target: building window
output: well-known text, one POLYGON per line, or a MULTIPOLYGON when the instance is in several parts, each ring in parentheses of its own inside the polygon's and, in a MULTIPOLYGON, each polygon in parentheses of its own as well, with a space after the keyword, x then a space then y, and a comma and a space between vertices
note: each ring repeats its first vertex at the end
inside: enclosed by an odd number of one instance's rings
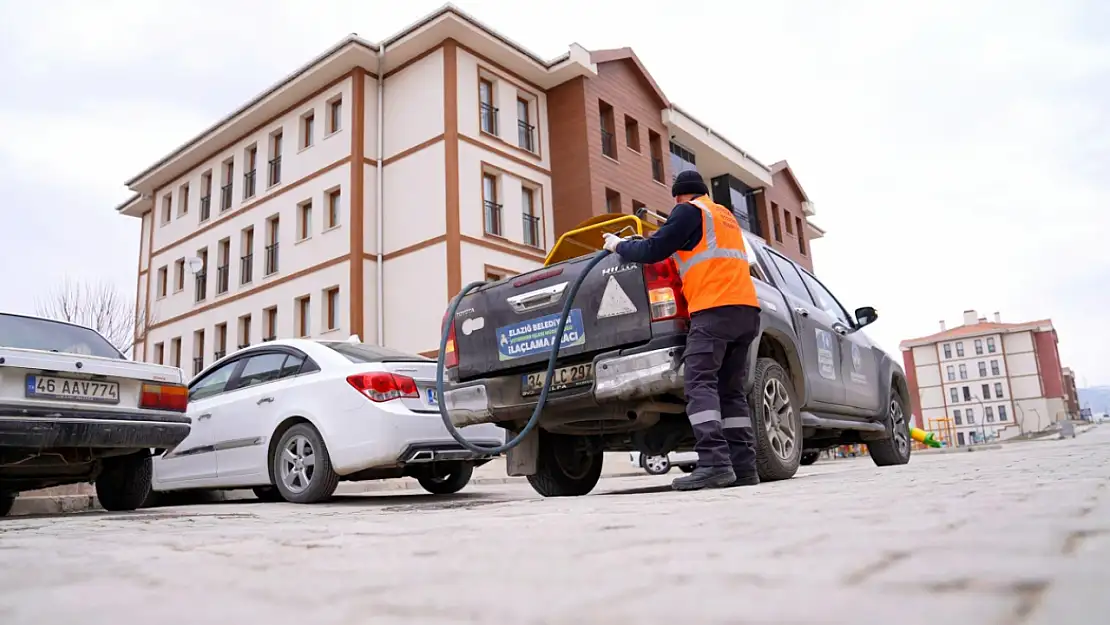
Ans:
POLYGON ((962 392, 963 400, 966 402, 971 401, 970 387, 966 386, 962 386, 962 392))
POLYGON ((994 422, 995 419, 994 414, 994 410, 992 406, 985 406, 984 411, 985 421, 989 423, 994 422))
POLYGON ((312 203, 310 199, 298 205, 297 240, 300 241, 310 238, 312 230, 312 203))
POLYGON ((502 236, 502 223, 501 219, 502 205, 499 201, 497 176, 488 172, 483 174, 483 195, 484 229, 486 233, 498 236, 502 236))
POLYGON ((951 344, 944 344, 943 346, 944 356, 946 359, 950 359, 952 357, 951 344))
POLYGON ((982 395, 983 395, 982 399, 990 399, 991 397, 990 388, 990 384, 981 384, 982 395))
POLYGON ((959 403, 959 393, 957 388, 953 387, 954 388, 950 388, 950 398, 953 403, 959 403))
POLYGON ((275 340, 277 335, 276 331, 277 319, 277 307, 275 306, 264 310, 264 316, 263 341, 270 341, 275 340))
POLYGON ((599 100, 599 109, 601 140, 601 148, 602 154, 613 159, 618 159, 614 130, 615 132, 615 118, 614 111, 611 105, 603 101, 599 100))
POLYGON ((324 319, 326 331, 334 330, 339 327, 338 321, 339 303, 339 287, 334 287, 324 291, 324 319))
POLYGON ((250 346, 251 334, 251 314, 241 316, 239 319, 238 328, 239 335, 237 349, 243 349, 250 346))
POLYGON ((223 163, 222 172, 223 170, 223 178, 221 186, 221 202, 220 206, 221 212, 229 210, 232 205, 232 200, 234 173, 234 164, 232 159, 229 159, 223 163))
POLYGON ((197 255, 201 260, 201 269, 195 273, 194 279, 195 281, 195 302, 199 303, 205 300, 207 296, 208 257, 207 247, 197 251, 197 255))
POLYGON ((1004 405, 998 405, 998 419, 1003 422, 1007 421, 1008 417, 1007 412, 1007 407, 1004 405))
POLYGON ((280 218, 276 214, 267 220, 267 244, 265 250, 265 260, 264 275, 267 276, 277 273, 279 268, 279 258, 278 254, 280 218))
POLYGON ((185 183, 179 189, 179 196, 178 217, 185 216, 188 212, 189 204, 190 188, 189 184, 185 183))
POLYGON ((279 130, 270 135, 270 157, 268 163, 268 186, 273 186, 281 182, 281 168, 283 141, 283 130, 279 130))
POLYGON ((1003 386, 1001 382, 997 382, 994 385, 995 395, 998 399, 1003 397, 1003 386))
POLYGON ((625 127, 626 143, 629 148, 638 153, 641 153, 640 135, 639 126, 637 120, 627 115, 624 117, 625 127))
POLYGON ((157 364, 164 364, 164 343, 159 342, 154 345, 154 349, 153 362, 157 364))
POLYGON ((209 219, 211 214, 212 173, 210 170, 201 175, 201 196, 199 200, 199 221, 203 222, 209 219))
POLYGON ((301 129, 300 145, 301 149, 313 146, 314 136, 314 111, 308 111, 300 118, 300 131, 301 129))
POLYGON ((661 136, 650 128, 648 133, 649 139, 649 145, 653 180, 662 183, 664 182, 664 170, 661 143, 661 136))
POLYGON ((326 227, 329 229, 337 227, 340 223, 340 206, 341 192, 338 188, 328 192, 326 196, 327 207, 328 209, 326 227))
POLYGON ((957 409, 953 410, 954 425, 962 425, 962 421, 961 410, 957 409))
POLYGON ((983 341, 980 339, 974 339, 974 347, 976 355, 983 355, 983 341))
POLYGON ((180 368, 181 364, 182 349, 181 346, 181 338, 179 337, 171 340, 171 352, 170 356, 171 360, 171 365, 180 368))
POLYGON ((606 188, 605 193, 606 213, 621 213, 621 199, 619 193, 610 189, 606 188))
POLYGON ((185 272, 184 257, 175 261, 174 266, 174 278, 175 282, 174 293, 184 290, 185 276, 185 272))
POLYGON ((988 353, 995 353, 995 341, 993 337, 988 337, 986 340, 987 349, 988 353))
POLYGON ((998 360, 992 360, 990 364, 991 364, 991 374, 995 376, 1000 375, 1000 371, 999 364, 998 360))
POLYGON ((773 233, 775 241, 779 242, 783 242, 783 237, 781 227, 779 206, 775 202, 771 202, 772 221, 773 233))
POLYGON ((170 222, 172 218, 172 196, 168 194, 163 197, 162 201, 161 224, 164 225, 170 222))
POLYGON ((244 175, 244 188, 243 199, 245 200, 253 197, 256 192, 256 175, 258 150, 255 144, 245 150, 245 163, 246 171, 244 175))
POLYGON ((167 296, 168 284, 168 270, 167 266, 161 266, 157 272, 157 297, 161 298, 167 296))
POLYGON ((806 247, 803 224, 803 220, 799 217, 795 217, 796 229, 798 241, 799 251, 803 256, 807 254, 806 247))
POLYGON ((530 111, 531 106, 529 101, 523 98, 517 98, 517 105, 518 129, 518 146, 530 152, 536 152, 535 130, 535 126, 532 122, 530 111))
POLYGON ((540 229, 541 225, 541 219, 537 213, 535 203, 536 191, 530 187, 522 186, 522 202, 523 242, 527 245, 535 247, 541 247, 541 233, 540 229))
POLYGON ((194 332, 193 359, 193 375, 196 376, 203 370, 204 362, 204 344, 205 334, 203 329, 194 332))
POLYGON ((498 134, 498 109, 494 104, 495 95, 493 82, 482 77, 479 81, 479 106, 480 128, 482 132, 497 136, 498 134))
POLYGON ((957 435, 957 443, 960 447, 965 445, 965 437, 963 432, 958 432, 957 435))
POLYGON ((975 419, 974 412, 972 408, 968 408, 966 411, 966 420, 968 424, 975 424, 975 419))
POLYGON ((254 236, 254 228, 251 226, 244 229, 241 234, 241 245, 242 255, 240 259, 240 284, 247 284, 251 282, 253 278, 253 258, 254 236))
POLYGON ((219 241, 217 247, 217 294, 221 294, 226 293, 229 289, 230 246, 230 239, 226 238, 219 241))
POLYGON ((342 106, 342 96, 337 96, 328 102, 327 107, 327 117, 326 121, 328 135, 333 134, 341 130, 342 106))
POLYGON ((638 200, 633 199, 631 203, 632 209, 634 215, 638 213, 638 211, 646 209, 646 205, 638 200))
POLYGON ((311 322, 310 317, 311 301, 308 295, 296 299, 297 311, 297 337, 308 337, 311 333, 311 322))
POLYGON ((215 341, 213 355, 213 362, 217 361, 223 358, 227 353, 227 323, 220 323, 215 326, 215 341))
POLYGON ((986 362, 980 361, 978 364, 979 377, 986 377, 987 371, 986 362))
POLYGON ((672 175, 676 176, 679 172, 687 170, 696 170, 696 158, 693 152, 672 141, 669 146, 672 175))
POLYGON ((794 234, 793 222, 793 218, 789 210, 784 210, 783 212, 786 229, 787 234, 792 235, 794 234))
POLYGON ((963 357, 964 355, 964 346, 962 341, 956 343, 956 352, 958 357, 963 357))
POLYGON ((955 381, 955 370, 954 366, 950 365, 947 368, 947 377, 949 381, 955 381))

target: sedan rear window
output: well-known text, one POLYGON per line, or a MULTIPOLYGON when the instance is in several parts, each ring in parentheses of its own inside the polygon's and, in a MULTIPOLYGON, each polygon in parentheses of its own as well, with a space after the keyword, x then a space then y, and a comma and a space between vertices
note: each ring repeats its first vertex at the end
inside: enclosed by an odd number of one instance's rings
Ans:
POLYGON ((122 354, 100 334, 91 329, 66 323, 37 318, 5 314, 0 314, 0 346, 118 359, 125 359, 122 354))
POLYGON ((395 350, 389 348, 358 343, 334 342, 326 342, 321 343, 341 354, 354 363, 374 363, 386 361, 399 361, 426 362, 432 359, 395 350))

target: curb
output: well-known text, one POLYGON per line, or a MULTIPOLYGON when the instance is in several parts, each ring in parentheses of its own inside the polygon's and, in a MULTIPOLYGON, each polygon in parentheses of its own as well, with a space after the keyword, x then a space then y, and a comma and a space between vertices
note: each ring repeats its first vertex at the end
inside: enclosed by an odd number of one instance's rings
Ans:
MULTIPOLYGON (((88 511, 97 511, 102 510, 95 495, 55 495, 43 496, 17 497, 8 516, 51 515, 88 511)), ((203 492, 184 494, 174 498, 180 500, 143 508, 148 509, 174 505, 191 505, 217 503, 228 501, 242 501, 256 499, 251 490, 228 490, 203 492)), ((380 480, 374 481, 341 483, 336 495, 356 495, 379 492, 422 490, 418 482, 406 480, 380 480)), ((520 483, 525 483, 528 478, 521 476, 506 476, 504 477, 485 477, 472 479, 469 485, 498 485, 520 483)), ((645 471, 602 475, 602 479, 635 477, 648 475, 645 471)))

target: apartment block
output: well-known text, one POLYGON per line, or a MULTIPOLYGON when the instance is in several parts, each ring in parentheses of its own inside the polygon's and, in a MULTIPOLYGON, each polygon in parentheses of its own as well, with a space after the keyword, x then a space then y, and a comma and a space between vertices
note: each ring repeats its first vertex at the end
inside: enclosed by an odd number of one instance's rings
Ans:
MULTIPOLYGON (((557 59, 543 60, 449 4, 378 44, 352 35, 126 182, 135 195, 116 210, 142 221, 136 301, 144 317, 135 357, 182 367, 189 375, 235 349, 280 337, 345 338, 350 335, 410 352, 431 353, 437 346, 442 315, 450 298, 471 281, 496 279, 540 267, 558 234, 591 215, 639 208, 670 209, 670 178, 682 167, 695 165, 713 184, 715 199, 732 207, 744 223, 770 219, 758 212, 755 196, 774 187, 777 174, 669 102, 631 50, 589 51, 575 44, 557 59), (741 191, 717 192, 720 183, 741 191)), ((797 184, 797 202, 777 201, 801 216, 808 201, 797 184)))
POLYGON ((1013 323, 1003 323, 998 312, 990 321, 973 310, 964 311, 963 324, 949 329, 942 320, 939 333, 902 342, 900 346, 914 404, 913 410, 918 427, 934 431, 958 446, 993 439, 1005 439, 1025 433, 1039 431, 1069 414, 1065 399, 1065 372, 1060 363, 1057 334, 1050 319, 1013 323))

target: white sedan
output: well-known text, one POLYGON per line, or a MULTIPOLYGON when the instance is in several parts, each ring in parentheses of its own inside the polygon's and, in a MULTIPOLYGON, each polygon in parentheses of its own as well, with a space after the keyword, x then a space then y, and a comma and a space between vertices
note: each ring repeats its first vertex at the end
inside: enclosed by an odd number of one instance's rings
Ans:
MULTIPOLYGON (((189 383, 188 413, 193 423, 188 438, 154 460, 154 491, 252 488, 260 499, 312 504, 330 498, 340 480, 360 481, 408 476, 417 478, 424 489, 437 494, 455 493, 469 483, 474 467, 489 461, 491 455, 468 452, 447 433, 435 402, 435 360, 361 343, 354 337, 349 341, 276 340, 240 350, 212 364, 189 383)), ((468 440, 488 448, 504 443, 504 431, 495 425, 475 425, 462 430, 468 440)))
POLYGON ((644 469, 650 475, 660 475, 668 473, 672 467, 677 467, 684 472, 692 472, 696 466, 697 458, 696 452, 682 452, 674 451, 667 455, 644 455, 639 452, 630 452, 630 462, 634 465, 644 469))

